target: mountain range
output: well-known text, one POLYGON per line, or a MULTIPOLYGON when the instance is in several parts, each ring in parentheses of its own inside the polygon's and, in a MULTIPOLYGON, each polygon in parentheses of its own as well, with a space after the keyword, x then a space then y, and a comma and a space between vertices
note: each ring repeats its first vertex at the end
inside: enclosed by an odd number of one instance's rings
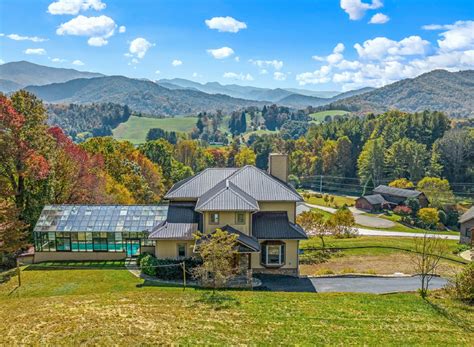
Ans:
POLYGON ((74 70, 48 67, 21 61, 0 65, 0 91, 8 93, 21 87, 31 91, 48 103, 74 103, 79 104, 102 103, 113 103, 129 106, 133 111, 163 116, 187 115, 205 111, 211 112, 219 109, 225 112, 233 111, 243 107, 268 105, 273 103, 297 109, 301 109, 311 106, 323 109, 344 109, 358 114, 379 113, 394 108, 409 112, 422 111, 426 109, 446 112, 449 116, 462 117, 472 117, 474 113, 474 70, 451 72, 443 70, 435 70, 411 79, 402 80, 377 89, 366 88, 333 95, 337 92, 318 92, 302 89, 274 89, 235 85, 225 85, 215 82, 211 82, 203 84, 183 79, 163 79, 155 82, 143 79, 137 79, 120 76, 106 76, 101 74, 74 70))

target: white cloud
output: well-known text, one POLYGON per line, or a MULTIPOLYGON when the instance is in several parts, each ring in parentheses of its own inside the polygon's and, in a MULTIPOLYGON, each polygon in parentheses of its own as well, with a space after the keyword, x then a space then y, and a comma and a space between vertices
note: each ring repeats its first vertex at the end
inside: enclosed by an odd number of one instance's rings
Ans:
POLYGON ((77 15, 81 11, 85 11, 91 9, 98 11, 102 10, 106 8, 106 4, 101 2, 101 0, 59 0, 52 3, 48 6, 48 12, 53 15, 77 15))
POLYGON ((159 74, 158 75, 162 72, 160 70, 156 70, 155 73, 155 74, 159 74))
POLYGON ((362 18, 367 10, 377 9, 383 7, 383 4, 381 0, 373 0, 369 3, 365 3, 360 0, 340 0, 340 7, 348 14, 351 20, 358 20, 362 18))
POLYGON ((174 59, 171 64, 172 64, 172 66, 176 67, 182 65, 183 63, 182 61, 178 59, 174 59))
POLYGON ((44 55, 46 54, 46 50, 42 48, 29 48, 25 50, 24 53, 28 55, 44 55))
POLYGON ((0 65, 4 64, 5 63, 1 58, 0 61, 0 65))
POLYGON ((155 45, 151 43, 150 42, 143 38, 139 37, 130 42, 129 51, 131 53, 126 56, 133 57, 137 57, 141 59, 145 56, 149 48, 150 48, 155 45))
POLYGON ((378 13, 374 15, 370 18, 369 24, 382 24, 387 23, 390 19, 388 16, 382 13, 378 13))
POLYGON ((261 69, 259 72, 259 74, 264 75, 268 74, 268 70, 265 69, 261 69))
POLYGON ((328 83, 331 79, 329 75, 331 71, 331 67, 327 65, 324 65, 319 69, 312 72, 306 72, 299 74, 296 75, 296 79, 299 83, 301 85, 311 84, 315 84, 328 83))
POLYGON ((227 58, 233 55, 234 54, 234 50, 232 48, 228 47, 224 47, 220 48, 214 49, 209 49, 206 51, 216 59, 222 59, 227 58))
POLYGON ((62 24, 57 28, 56 33, 60 35, 86 36, 92 38, 87 42, 91 45, 99 46, 98 43, 102 46, 108 43, 106 39, 113 35, 117 26, 112 18, 104 15, 97 17, 88 17, 80 15, 67 22, 62 24))
POLYGON ((439 46, 441 50, 446 51, 450 51, 468 49, 474 48, 474 21, 458 21, 451 25, 447 25, 442 27, 448 31, 440 33, 441 39, 437 41, 439 46))
POLYGON ((235 58, 234 56, 234 60, 237 62, 240 62, 240 58, 241 57, 237 56, 235 58))
POLYGON ((126 27, 122 25, 122 26, 119 27, 119 33, 125 33, 126 31, 126 27))
POLYGON ((286 80, 287 76, 285 73, 280 72, 276 71, 278 72, 274 72, 273 76, 274 80, 281 81, 282 81, 286 80))
POLYGON ((55 63, 63 63, 68 61, 66 59, 56 58, 52 58, 51 61, 55 63))
MULTIPOLYGON (((10 35, 5 35, 6 37, 12 39, 10 40, 22 41, 26 41, 24 40, 35 42, 43 42, 48 40, 48 39, 35 36, 24 36, 16 34, 8 34, 10 35)), ((4 36, 3 34, 2 36, 4 36)))
POLYGON ((249 62, 253 64, 260 68, 272 67, 275 70, 281 70, 283 66, 283 61, 279 60, 254 60, 250 59, 249 62))
POLYGON ((86 65, 80 60, 74 60, 72 63, 72 64, 77 66, 81 66, 86 65))
POLYGON ((108 41, 102 37, 92 37, 88 39, 88 45, 98 47, 100 47, 108 44, 108 41))
POLYGON ((223 74, 223 78, 238 80, 247 81, 252 81, 254 80, 253 76, 247 73, 248 74, 239 73, 239 74, 232 72, 227 72, 223 74))
POLYGON ((210 29, 214 29, 220 32, 227 32, 236 33, 240 30, 248 28, 247 27, 246 23, 237 20, 229 16, 224 17, 214 17, 205 21, 205 23, 210 29))
POLYGON ((388 56, 392 56, 395 60, 398 56, 421 55, 425 54, 430 44, 430 43, 418 36, 411 36, 398 41, 391 40, 385 37, 378 37, 365 41, 362 45, 358 43, 353 46, 355 48, 360 58, 371 60, 380 60, 388 56))

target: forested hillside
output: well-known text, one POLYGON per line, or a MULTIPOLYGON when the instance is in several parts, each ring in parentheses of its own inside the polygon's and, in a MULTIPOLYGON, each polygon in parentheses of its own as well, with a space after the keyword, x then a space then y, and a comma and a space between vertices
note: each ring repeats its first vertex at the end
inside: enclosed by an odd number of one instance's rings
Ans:
POLYGON ((129 106, 133 111, 159 115, 189 115, 201 112, 222 110, 223 111, 231 111, 243 107, 263 104, 259 102, 234 98, 224 95, 214 95, 192 90, 170 90, 150 81, 134 79, 121 76, 111 76, 87 79, 77 79, 63 83, 57 83, 44 86, 33 86, 25 88, 45 101, 53 103, 76 103, 81 104, 110 102, 129 106))
POLYGON ((418 112, 426 110, 442 111, 452 117, 470 117, 474 116, 474 71, 470 70, 455 72, 449 72, 445 70, 435 70, 412 79, 405 79, 367 93, 339 100, 331 104, 329 108, 338 109, 342 108, 350 111, 362 113, 381 113, 391 109, 397 109, 408 112, 418 112))
POLYGON ((108 136, 112 135, 112 130, 121 123, 125 122, 129 119, 131 112, 127 105, 123 106, 111 103, 103 103, 101 104, 82 105, 72 104, 51 104, 47 105, 48 117, 48 124, 61 127, 64 131, 76 141, 80 141, 86 137, 95 136, 108 136))

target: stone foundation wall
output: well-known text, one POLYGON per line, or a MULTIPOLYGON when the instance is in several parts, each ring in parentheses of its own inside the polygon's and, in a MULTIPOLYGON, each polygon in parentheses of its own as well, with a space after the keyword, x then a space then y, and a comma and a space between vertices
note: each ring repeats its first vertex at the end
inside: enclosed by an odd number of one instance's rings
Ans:
POLYGON ((126 258, 126 252, 35 252, 34 257, 34 263, 38 263, 48 261, 93 261, 116 260, 121 260, 126 258))
POLYGON ((299 272, 298 268, 254 268, 253 270, 253 274, 266 274, 281 275, 285 275, 297 277, 299 276, 299 272))

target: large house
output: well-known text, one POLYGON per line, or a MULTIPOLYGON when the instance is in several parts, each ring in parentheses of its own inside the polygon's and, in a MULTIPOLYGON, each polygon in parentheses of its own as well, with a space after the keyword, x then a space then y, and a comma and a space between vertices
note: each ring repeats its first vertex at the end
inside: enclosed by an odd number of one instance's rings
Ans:
POLYGON ((472 244, 474 228, 474 206, 473 206, 466 212, 461 216, 459 220, 460 224, 460 243, 468 244, 472 244))
POLYGON ((156 257, 178 259, 192 256, 196 253, 194 233, 198 230, 205 233, 213 232, 218 228, 237 235, 238 251, 236 262, 243 268, 251 269, 255 273, 273 273, 299 275, 298 249, 300 240, 307 238, 305 232, 296 222, 296 206, 303 198, 287 183, 288 171, 288 156, 280 154, 271 154, 269 160, 269 173, 250 165, 240 168, 210 168, 177 183, 167 193, 164 198, 169 201, 169 205, 156 206, 58 205, 45 207, 34 230, 35 240, 35 262, 51 260, 112 260, 135 256, 145 251, 154 253, 156 257))
POLYGON ((428 206, 429 202, 424 193, 416 190, 391 187, 384 185, 379 185, 373 190, 373 194, 360 197, 356 200, 355 206, 359 209, 366 210, 372 212, 380 211, 384 209, 392 209, 397 206, 405 204, 407 199, 414 198, 418 200, 421 208, 428 206))

